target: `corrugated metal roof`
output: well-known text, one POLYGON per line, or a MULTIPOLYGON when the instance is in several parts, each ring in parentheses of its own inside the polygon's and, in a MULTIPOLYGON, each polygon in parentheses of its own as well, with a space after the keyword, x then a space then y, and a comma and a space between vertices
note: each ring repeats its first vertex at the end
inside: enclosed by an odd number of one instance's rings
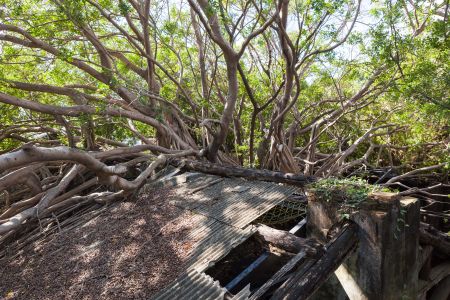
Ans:
POLYGON ((294 192, 297 188, 289 186, 282 186, 271 182, 253 181, 249 181, 238 178, 228 178, 218 181, 217 178, 211 179, 204 178, 201 183, 191 184, 187 184, 182 188, 178 190, 178 199, 174 200, 173 204, 199 213, 239 228, 243 228, 276 205, 281 202, 294 192), (203 184, 204 188, 200 190, 197 188, 203 184), (204 184, 210 181, 211 185, 204 184))
POLYGON ((226 289, 222 288, 218 282, 213 282, 212 278, 204 273, 205 270, 230 252, 234 248, 245 240, 253 233, 252 226, 248 226, 245 230, 237 228, 211 218, 199 214, 198 222, 198 226, 187 234, 187 239, 195 241, 192 252, 190 254, 191 257, 186 264, 187 273, 180 276, 162 291, 153 298, 154 300, 173 299, 224 299, 226 289))
MULTIPOLYGON (((158 300, 167 299, 223 299, 226 291, 220 284, 202 272, 228 254, 231 250, 251 236, 253 232, 253 226, 248 226, 250 223, 295 192, 296 188, 289 186, 284 186, 269 182, 255 181, 249 181, 239 178, 224 178, 196 173, 186 173, 170 179, 170 185, 176 185, 177 198, 171 201, 173 205, 190 210, 201 215, 197 220, 198 224, 186 237, 195 243, 192 248, 191 257, 186 264, 187 273, 179 277, 154 298, 158 300)), ((237 299, 245 299, 249 296, 247 292, 237 296, 237 299)))
POLYGON ((207 300, 212 299, 224 299, 226 290, 220 286, 219 282, 214 280, 209 276, 204 273, 194 270, 190 270, 189 272, 181 276, 169 286, 158 294, 154 296, 153 300, 175 300, 173 299, 182 300, 203 299, 207 300))
POLYGON ((199 271, 203 271, 214 264, 223 257, 227 255, 231 250, 244 241, 253 233, 252 226, 248 226, 245 230, 229 226, 219 221, 215 221, 206 229, 201 231, 198 235, 206 235, 204 239, 199 240, 195 245, 191 254, 191 257, 187 263, 187 267, 190 269, 195 269, 199 271))

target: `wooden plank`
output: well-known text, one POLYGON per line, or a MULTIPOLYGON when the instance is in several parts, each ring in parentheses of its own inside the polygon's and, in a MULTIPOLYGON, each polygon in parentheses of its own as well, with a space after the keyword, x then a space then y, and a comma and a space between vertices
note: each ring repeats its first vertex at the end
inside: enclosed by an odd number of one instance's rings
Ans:
POLYGON ((248 299, 251 300, 255 300, 261 297, 272 287, 276 284, 280 282, 285 275, 294 269, 294 268, 300 261, 306 257, 306 252, 302 251, 297 254, 286 264, 275 274, 262 286, 248 299))
POLYGON ((430 225, 425 223, 420 223, 420 243, 433 246, 436 250, 449 257, 450 257, 450 237, 430 225))
POLYGON ((421 295, 421 297, 425 297, 427 292, 433 287, 450 274, 450 262, 445 262, 433 268, 432 269, 429 275, 429 279, 428 281, 420 280, 419 283, 419 295, 421 295))

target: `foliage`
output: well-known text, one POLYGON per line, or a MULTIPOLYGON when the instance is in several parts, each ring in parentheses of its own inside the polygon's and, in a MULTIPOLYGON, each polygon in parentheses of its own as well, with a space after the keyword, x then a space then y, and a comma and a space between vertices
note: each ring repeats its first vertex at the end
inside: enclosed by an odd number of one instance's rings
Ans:
MULTIPOLYGON (((345 159, 344 163, 356 160, 364 156, 372 144, 375 148, 365 161, 349 169, 360 167, 402 165, 411 168, 439 163, 448 158, 450 68, 450 37, 449 23, 437 14, 445 6, 422 1, 414 6, 406 1, 374 1, 363 5, 356 24, 347 39, 343 39, 357 10, 357 1, 328 1, 290 0, 288 8, 287 35, 290 39, 298 78, 284 105, 293 104, 281 123, 283 137, 279 144, 289 144, 296 162, 302 165, 306 152, 300 152, 311 139, 311 124, 320 123, 315 152, 333 156, 344 152, 371 128, 388 124, 393 127, 378 129, 359 143, 345 159), (364 86, 375 72, 384 69, 359 100, 344 109, 336 118, 326 119, 332 112, 336 112, 364 86), (336 48, 326 51, 328 46, 341 42, 336 48)), ((4 0, 0 5, 1 23, 21 28, 37 39, 44 41, 57 50, 53 54, 46 49, 17 43, 14 39, 29 40, 18 32, 0 30, 0 92, 39 103, 63 107, 85 104, 91 106, 99 114, 110 108, 122 108, 139 104, 139 108, 124 108, 140 112, 153 119, 155 125, 136 120, 132 121, 141 135, 148 138, 160 137, 161 127, 170 126, 176 134, 191 135, 190 139, 182 135, 180 140, 192 140, 202 147, 206 130, 197 118, 219 120, 225 107, 229 88, 226 58, 197 16, 200 38, 195 35, 189 4, 170 1, 150 1, 147 23, 129 0, 20 1, 4 0), (59 87, 84 84, 90 89, 75 88, 77 92, 89 96, 89 100, 75 101, 73 96, 14 87, 13 81, 59 87), (184 130, 179 129, 172 110, 174 106, 186 126, 184 130), (155 63, 147 59, 136 44, 143 48, 150 47, 149 54, 155 63), (155 84, 143 75, 149 69, 153 69, 155 84), (125 100, 121 90, 126 89, 134 98, 125 100), (151 99, 148 93, 155 93, 165 101, 151 99), (87 72, 79 67, 80 62, 88 65, 91 71, 87 72), (100 54, 102 49, 108 52, 107 59, 100 54), (98 71, 105 79, 93 76, 98 71), (145 36, 143 23, 148 24, 145 36), (148 46, 141 42, 148 37, 148 46), (208 85, 203 89, 203 78, 208 85), (93 35, 99 42, 92 42, 93 35)), ((273 139, 275 113, 283 96, 287 65, 281 47, 276 22, 252 38, 239 61, 242 72, 238 79, 238 104, 232 117, 239 120, 239 128, 229 125, 228 137, 220 149, 234 157, 243 157, 243 165, 266 164, 268 147, 273 139), (237 144, 236 132, 241 137, 237 144)), ((204 12, 206 17, 217 16, 221 33, 235 51, 239 50, 243 42, 274 13, 276 1, 260 1, 256 7, 253 1, 210 1, 204 12)), ((81 126, 91 121, 96 135, 120 142, 133 143, 141 139, 126 126, 127 122, 124 117, 99 115, 93 116, 81 115, 77 117, 67 117, 76 136, 81 135, 81 126)), ((2 127, 17 124, 44 125, 57 131, 62 143, 67 144, 65 129, 45 114, 0 103, 2 127)), ((0 151, 10 150, 35 137, 34 133, 22 133, 22 141, 9 136, 0 139, 0 151)), ((214 123, 212 133, 221 127, 214 123)))
POLYGON ((350 214, 357 211, 360 208, 361 204, 365 202, 370 194, 376 192, 390 192, 391 190, 381 186, 368 184, 365 180, 356 177, 344 178, 339 178, 331 177, 312 183, 307 187, 310 193, 312 193, 314 198, 338 204, 339 207, 338 212, 342 218, 349 218, 350 214))
POLYGON ((312 183, 308 187, 318 198, 328 201, 326 202, 335 201, 339 202, 344 201, 350 203, 359 203, 365 201, 370 193, 381 191, 390 191, 385 188, 377 185, 373 185, 369 184, 363 179, 355 177, 345 178, 339 178, 331 177, 312 183))

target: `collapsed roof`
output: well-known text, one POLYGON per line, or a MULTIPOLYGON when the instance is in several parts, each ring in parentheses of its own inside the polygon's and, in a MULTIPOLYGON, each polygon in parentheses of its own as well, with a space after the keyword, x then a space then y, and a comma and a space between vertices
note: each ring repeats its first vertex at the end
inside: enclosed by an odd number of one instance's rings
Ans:
POLYGON ((204 272, 254 233, 252 222, 297 191, 295 187, 260 181, 250 181, 240 178, 227 178, 199 173, 188 172, 179 175, 169 174, 154 183, 144 186, 136 200, 118 203, 109 206, 93 219, 86 219, 84 225, 62 230, 51 238, 34 244, 24 250, 16 260, 12 260, 2 266, 3 283, 0 292, 8 298, 42 298, 67 295, 82 298, 135 298, 174 299, 174 295, 182 295, 186 299, 218 299, 231 296, 226 289, 204 272))

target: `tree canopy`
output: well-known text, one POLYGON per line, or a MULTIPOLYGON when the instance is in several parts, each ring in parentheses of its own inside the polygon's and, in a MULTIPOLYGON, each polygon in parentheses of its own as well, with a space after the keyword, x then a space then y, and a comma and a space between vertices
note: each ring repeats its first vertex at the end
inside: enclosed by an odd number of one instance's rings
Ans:
POLYGON ((311 175, 327 176, 347 173, 366 166, 402 166, 408 168, 438 164, 448 160, 450 66, 448 6, 445 1, 305 1, 301 0, 259 1, 145 1, 131 0, 7 1, 0 4, 0 109, 1 113, 0 150, 6 153, 29 141, 48 146, 62 145, 89 150, 141 144, 155 144, 168 149, 200 150, 209 160, 311 175))

